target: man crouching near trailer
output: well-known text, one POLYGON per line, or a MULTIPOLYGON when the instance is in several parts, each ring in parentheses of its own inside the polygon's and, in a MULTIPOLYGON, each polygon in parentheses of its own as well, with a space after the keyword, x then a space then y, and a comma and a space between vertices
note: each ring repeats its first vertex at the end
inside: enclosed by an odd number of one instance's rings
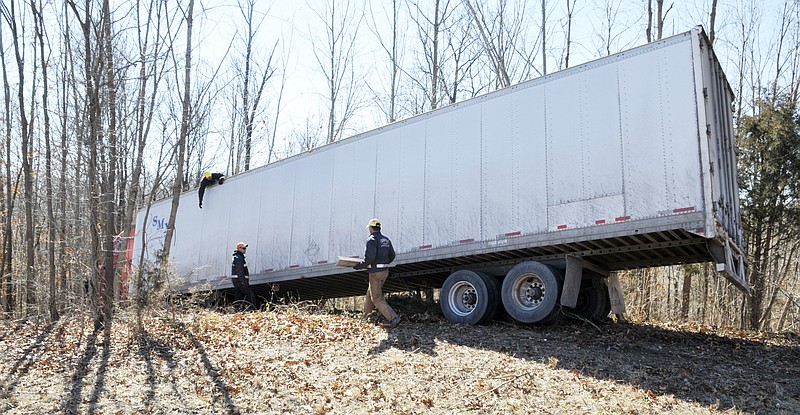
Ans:
POLYGON ((237 311, 247 310, 252 307, 255 308, 256 301, 253 293, 249 286, 249 271, 246 263, 245 254, 248 244, 240 242, 236 244, 236 249, 232 255, 232 281, 234 288, 234 306, 237 311))
POLYGON ((365 297, 364 314, 368 315, 376 308, 384 317, 388 321, 391 328, 396 327, 400 322, 400 318, 388 304, 383 296, 382 288, 389 274, 389 265, 395 258, 395 253, 390 239, 381 234, 381 225, 379 219, 371 219, 367 225, 370 235, 366 242, 365 260, 354 266, 354 269, 366 269, 369 276, 369 286, 365 297))

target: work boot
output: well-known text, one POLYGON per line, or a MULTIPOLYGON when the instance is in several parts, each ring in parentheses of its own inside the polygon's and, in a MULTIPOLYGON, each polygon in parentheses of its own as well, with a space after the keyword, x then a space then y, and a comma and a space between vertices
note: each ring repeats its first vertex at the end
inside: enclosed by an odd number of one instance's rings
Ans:
POLYGON ((374 311, 364 316, 364 319, 368 322, 372 324, 380 324, 382 321, 382 316, 378 313, 374 311))
POLYGON ((400 324, 401 320, 400 316, 398 315, 392 319, 389 323, 389 327, 391 328, 395 328, 396 327, 400 324))

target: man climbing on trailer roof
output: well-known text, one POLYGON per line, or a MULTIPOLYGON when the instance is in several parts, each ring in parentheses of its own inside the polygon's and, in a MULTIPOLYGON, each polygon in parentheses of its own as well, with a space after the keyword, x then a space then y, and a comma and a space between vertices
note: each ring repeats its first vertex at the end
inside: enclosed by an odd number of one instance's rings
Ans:
POLYGON ((212 185, 217 184, 222 185, 225 179, 224 174, 220 173, 211 173, 210 171, 206 170, 200 182, 198 193, 199 199, 199 208, 202 209, 203 205, 203 200, 206 187, 212 185))

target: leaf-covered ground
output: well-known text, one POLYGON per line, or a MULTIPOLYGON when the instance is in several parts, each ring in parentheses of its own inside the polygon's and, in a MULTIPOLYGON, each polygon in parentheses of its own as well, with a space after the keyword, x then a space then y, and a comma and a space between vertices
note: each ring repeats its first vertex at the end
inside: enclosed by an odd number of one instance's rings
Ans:
POLYGON ((351 312, 308 312, 296 307, 240 314, 206 310, 195 310, 144 319, 139 331, 135 317, 121 310, 109 330, 92 331, 91 322, 77 315, 48 326, 6 321, 0 323, 0 414, 78 413, 97 414, 448 414, 615 414, 800 413, 800 338, 689 326, 605 323, 597 326, 567 318, 556 325, 543 327, 518 325, 502 321, 475 328, 445 322, 435 307, 407 306, 398 301, 397 308, 406 318, 399 327, 389 330, 369 323, 351 312))

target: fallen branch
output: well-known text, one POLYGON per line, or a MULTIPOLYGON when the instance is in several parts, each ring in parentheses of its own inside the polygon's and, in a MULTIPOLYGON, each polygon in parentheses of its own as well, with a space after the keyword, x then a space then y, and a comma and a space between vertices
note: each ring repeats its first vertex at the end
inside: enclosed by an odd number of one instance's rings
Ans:
POLYGON ((479 395, 475 396, 474 399, 477 399, 489 393, 493 392, 506 385, 512 382, 513 382, 521 377, 528 375, 530 375, 530 372, 526 372, 521 374, 517 375, 510 379, 502 383, 490 390, 484 392, 479 395))

